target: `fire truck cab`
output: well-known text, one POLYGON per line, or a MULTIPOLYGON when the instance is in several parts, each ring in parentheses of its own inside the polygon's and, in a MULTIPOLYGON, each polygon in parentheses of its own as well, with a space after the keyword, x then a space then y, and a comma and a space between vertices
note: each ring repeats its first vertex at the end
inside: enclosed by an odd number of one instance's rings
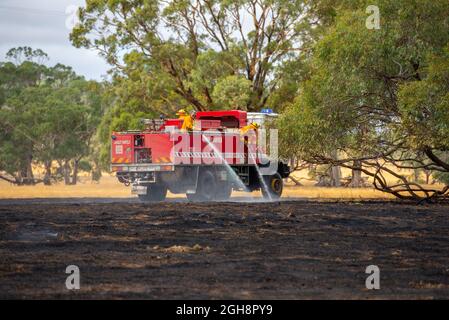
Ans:
POLYGON ((111 138, 111 170, 116 173, 118 180, 126 185, 132 185, 132 194, 137 194, 142 201, 164 201, 168 190, 175 194, 185 194, 190 201, 224 201, 229 199, 233 190, 252 192, 259 189, 266 199, 277 199, 281 196, 283 188, 283 179, 289 176, 289 167, 283 162, 277 159, 277 140, 266 138, 278 132, 267 134, 266 123, 277 116, 271 112, 253 113, 237 110, 227 111, 208 111, 196 113, 193 131, 181 131, 183 119, 170 119, 144 120, 145 130, 134 130, 123 132, 113 132, 111 138), (242 133, 241 129, 252 122, 258 122, 260 129, 242 133), (268 148, 276 151, 268 155, 268 148))

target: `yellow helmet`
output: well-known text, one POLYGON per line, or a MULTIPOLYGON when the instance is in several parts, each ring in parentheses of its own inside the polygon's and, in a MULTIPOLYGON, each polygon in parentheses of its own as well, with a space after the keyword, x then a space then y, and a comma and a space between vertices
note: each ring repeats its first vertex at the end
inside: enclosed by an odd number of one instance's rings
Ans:
POLYGON ((257 129, 261 127, 260 126, 258 123, 254 122, 252 122, 251 125, 255 128, 257 129))
POLYGON ((187 114, 187 112, 183 109, 181 109, 177 111, 176 115, 181 116, 183 116, 187 114))

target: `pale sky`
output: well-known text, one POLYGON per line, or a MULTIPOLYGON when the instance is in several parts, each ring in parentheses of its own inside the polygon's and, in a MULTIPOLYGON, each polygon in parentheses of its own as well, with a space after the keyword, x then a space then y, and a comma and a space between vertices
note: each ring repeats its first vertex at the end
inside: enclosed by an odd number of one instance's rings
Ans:
POLYGON ((105 61, 93 51, 84 49, 78 49, 72 46, 69 40, 69 35, 70 31, 66 25, 67 21, 71 21, 69 13, 66 13, 71 7, 84 4, 84 0, 0 0, 0 61, 4 61, 6 53, 11 47, 25 46, 29 46, 34 49, 39 48, 48 54, 50 58, 48 65, 53 65, 59 62, 71 66, 79 74, 84 76, 88 79, 101 80, 109 68, 105 61))

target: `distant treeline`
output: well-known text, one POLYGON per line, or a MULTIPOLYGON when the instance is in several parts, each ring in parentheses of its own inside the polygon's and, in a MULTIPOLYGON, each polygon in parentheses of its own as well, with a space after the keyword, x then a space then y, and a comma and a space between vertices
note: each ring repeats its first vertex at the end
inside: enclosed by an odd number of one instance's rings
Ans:
POLYGON ((64 180, 66 184, 76 184, 79 169, 91 171, 94 179, 98 179, 101 172, 98 157, 96 131, 104 113, 102 101, 105 88, 104 84, 93 81, 88 81, 76 74, 70 67, 59 64, 49 68, 44 64, 49 57, 41 50, 21 47, 12 49, 7 53, 7 62, 0 62, 0 178, 19 185, 26 184, 35 184, 41 182, 48 184, 57 180, 64 180), (33 169, 37 164, 45 168, 45 176, 36 179, 33 169))

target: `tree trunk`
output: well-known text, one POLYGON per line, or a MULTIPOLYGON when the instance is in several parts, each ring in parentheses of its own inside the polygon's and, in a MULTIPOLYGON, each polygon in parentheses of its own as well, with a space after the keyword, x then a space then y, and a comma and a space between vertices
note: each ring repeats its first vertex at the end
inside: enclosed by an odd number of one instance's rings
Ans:
POLYGON ((34 176, 32 166, 32 157, 33 156, 29 155, 25 157, 25 162, 21 167, 18 174, 18 179, 17 179, 20 185, 30 185, 34 184, 34 176))
POLYGON ((32 165, 32 157, 31 154, 28 158, 27 165, 27 175, 28 183, 33 185, 35 184, 34 179, 34 175, 32 165))
MULTIPOLYGON (((341 168, 338 166, 332 166, 330 169, 330 179, 331 177, 330 185, 333 187, 340 187, 341 185, 341 168)), ((336 149, 332 154, 332 156, 334 160, 338 160, 338 153, 336 149)))
POLYGON ((349 185, 349 187, 355 188, 359 188, 362 187, 363 182, 362 179, 362 174, 361 167, 362 169, 361 162, 357 160, 353 162, 353 167, 356 169, 352 169, 352 176, 351 181, 349 185))
POLYGON ((63 171, 64 177, 64 181, 65 185, 70 185, 70 168, 69 161, 67 160, 64 161, 63 171))
POLYGON ((51 185, 51 168, 52 162, 51 160, 49 161, 45 161, 44 163, 45 169, 45 173, 43 181, 44 185, 51 185))
POLYGON ((59 176, 63 176, 64 174, 64 166, 62 161, 61 160, 57 160, 58 167, 57 167, 56 171, 56 175, 59 176))
POLYGON ((290 169, 294 171, 295 170, 298 168, 299 161, 298 158, 294 157, 292 157, 289 159, 289 163, 290 169))
POLYGON ((330 181, 329 177, 322 175, 321 174, 318 178, 318 180, 315 186, 320 187, 330 187, 330 181))
POLYGON ((18 184, 18 185, 22 185, 26 184, 24 182, 26 178, 26 168, 22 166, 21 166, 18 172, 16 180, 17 180, 18 184))
POLYGON ((13 177, 13 179, 0 175, 0 180, 3 180, 9 182, 9 183, 18 185, 19 183, 18 177, 16 176, 13 177))
POLYGON ((76 159, 74 161, 73 169, 72 180, 71 184, 74 185, 78 184, 77 183, 78 169, 79 161, 80 160, 76 159))
POLYGON ((100 167, 97 162, 94 162, 94 165, 92 169, 92 182, 98 183, 100 180, 102 176, 101 168, 100 167))
POLYGON ((285 179, 287 181, 289 179, 295 183, 295 186, 303 186, 303 184, 298 180, 292 176, 290 175, 289 177, 285 179))
POLYGON ((432 174, 432 171, 430 170, 426 170, 424 171, 426 179, 426 184, 429 185, 430 183, 430 178, 432 174))
POLYGON ((420 173, 419 169, 414 169, 414 182, 419 183, 420 173))
POLYGON ((331 186, 334 187, 340 187, 341 185, 341 170, 339 166, 332 166, 331 169, 331 186))

